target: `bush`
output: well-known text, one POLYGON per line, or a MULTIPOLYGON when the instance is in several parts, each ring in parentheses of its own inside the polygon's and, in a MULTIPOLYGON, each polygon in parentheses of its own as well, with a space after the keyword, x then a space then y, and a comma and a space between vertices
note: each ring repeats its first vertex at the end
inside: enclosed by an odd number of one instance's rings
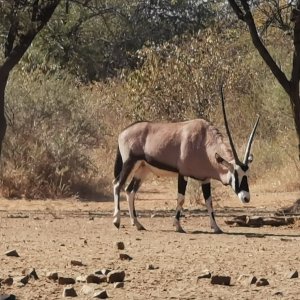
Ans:
POLYGON ((7 111, 8 129, 4 147, 2 173, 2 180, 3 194, 8 197, 44 198, 51 197, 68 196, 77 192, 77 185, 87 184, 95 175, 97 169, 89 157, 90 150, 100 144, 103 140, 104 129, 101 125, 101 115, 95 107, 97 100, 90 98, 90 92, 75 83, 73 78, 65 75, 51 77, 38 72, 28 73, 19 70, 12 75, 7 91, 7 111))

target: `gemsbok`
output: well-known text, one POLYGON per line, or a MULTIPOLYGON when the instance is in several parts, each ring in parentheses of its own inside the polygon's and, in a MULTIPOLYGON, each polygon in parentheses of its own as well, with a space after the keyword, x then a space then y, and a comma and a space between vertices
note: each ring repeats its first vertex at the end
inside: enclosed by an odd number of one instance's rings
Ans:
POLYGON ((120 225, 120 193, 126 183, 129 182, 125 189, 131 223, 141 230, 145 229, 138 220, 134 205, 135 195, 148 174, 151 172, 159 176, 178 176, 178 194, 176 211, 174 223, 177 232, 184 232, 180 222, 181 211, 183 206, 188 177, 198 180, 201 184, 203 194, 210 219, 211 227, 215 233, 222 233, 215 220, 211 194, 211 179, 215 179, 226 185, 230 185, 243 203, 248 203, 250 199, 248 180, 249 164, 254 159, 250 152, 252 143, 259 120, 259 115, 247 143, 243 163, 239 159, 230 133, 225 110, 223 88, 221 88, 221 97, 223 116, 230 147, 219 130, 204 119, 198 119, 182 122, 170 123, 138 122, 131 125, 121 132, 118 138, 118 148, 114 170, 114 224, 118 229, 120 225))

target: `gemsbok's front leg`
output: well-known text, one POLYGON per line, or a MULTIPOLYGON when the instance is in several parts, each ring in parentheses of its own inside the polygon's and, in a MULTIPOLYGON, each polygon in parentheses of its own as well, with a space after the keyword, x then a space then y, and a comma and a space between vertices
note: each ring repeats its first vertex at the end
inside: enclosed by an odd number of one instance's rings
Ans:
POLYGON ((224 232, 220 229, 215 220, 214 209, 213 211, 211 192, 211 183, 209 182, 202 184, 202 190, 208 212, 210 219, 211 228, 213 229, 215 233, 222 233, 224 232))
POLYGON ((185 194, 187 183, 183 175, 178 175, 178 196, 177 201, 176 214, 174 220, 174 225, 176 228, 176 232, 185 233, 184 229, 182 228, 180 223, 181 211, 182 210, 185 199, 185 194))

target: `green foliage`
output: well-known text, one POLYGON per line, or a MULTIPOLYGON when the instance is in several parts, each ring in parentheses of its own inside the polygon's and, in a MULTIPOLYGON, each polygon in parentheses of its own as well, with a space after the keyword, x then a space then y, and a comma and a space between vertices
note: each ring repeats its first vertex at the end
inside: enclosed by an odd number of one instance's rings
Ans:
POLYGON ((133 1, 129 2, 115 1, 90 1, 85 4, 70 1, 67 12, 63 2, 51 19, 47 27, 35 41, 33 46, 24 61, 28 70, 34 69, 40 66, 48 71, 53 70, 66 69, 84 81, 98 80, 116 75, 119 70, 125 67, 131 68, 136 66, 136 57, 132 54, 142 47, 145 42, 149 41, 159 43, 170 39, 176 35, 180 35, 187 31, 194 31, 204 27, 212 21, 214 14, 213 5, 205 2, 201 3, 190 1, 133 1))
MULTIPOLYGON (((128 75, 127 85, 129 92, 128 105, 130 109, 132 119, 156 119, 179 120, 202 117, 209 118, 220 102, 220 85, 226 83, 226 94, 236 95, 250 95, 254 84, 257 70, 246 63, 251 49, 246 43, 241 43, 241 35, 246 33, 241 30, 222 30, 216 28, 202 31, 194 35, 187 35, 183 38, 173 40, 158 46, 152 44, 138 52, 142 67, 128 75)), ((240 105, 240 98, 235 100, 231 99, 232 105, 240 105)))

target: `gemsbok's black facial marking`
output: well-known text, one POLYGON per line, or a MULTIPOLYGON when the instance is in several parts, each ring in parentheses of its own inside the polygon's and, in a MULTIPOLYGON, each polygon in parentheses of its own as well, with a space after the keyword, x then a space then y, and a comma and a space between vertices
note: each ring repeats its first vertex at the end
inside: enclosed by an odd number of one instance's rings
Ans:
POLYGON ((240 191, 244 191, 249 192, 249 189, 247 176, 243 176, 240 186, 240 191))

